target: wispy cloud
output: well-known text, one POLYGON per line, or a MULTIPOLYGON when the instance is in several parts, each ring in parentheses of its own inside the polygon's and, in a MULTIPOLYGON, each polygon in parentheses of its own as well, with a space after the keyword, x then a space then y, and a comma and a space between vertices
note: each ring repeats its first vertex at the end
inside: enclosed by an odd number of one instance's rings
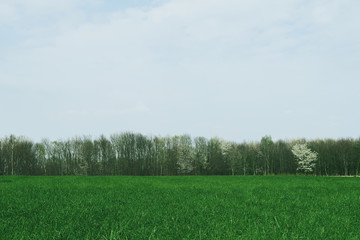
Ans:
MULTIPOLYGON (((52 2, 41 0, 17 0, 0 3, 0 26, 5 26, 7 40, 0 40, 0 83, 31 89, 38 94, 38 102, 43 102, 43 109, 52 108, 79 120, 94 113, 106 116, 117 113, 123 117, 145 112, 159 117, 146 119, 153 124, 142 124, 156 133, 172 134, 163 129, 164 124, 178 132, 196 131, 194 134, 228 136, 236 139, 235 134, 250 135, 252 130, 262 125, 256 132, 267 134, 273 129, 275 133, 281 127, 285 128, 278 135, 285 135, 292 127, 281 117, 283 113, 294 113, 311 105, 323 107, 325 116, 333 114, 324 104, 341 91, 341 103, 350 105, 357 99, 355 91, 359 86, 356 80, 360 74, 358 66, 360 31, 355 23, 360 21, 357 10, 360 6, 360 2, 354 0, 312 1, 296 1, 280 0, 275 2, 260 0, 226 0, 222 1, 208 0, 182 0, 152 1, 145 6, 97 11, 97 7, 107 4, 101 1, 67 1, 52 2), (239 123, 248 126, 239 133, 233 133, 239 123), (212 132, 206 126, 229 126, 212 132), (262 123, 259 119, 267 115, 273 120, 262 123), (53 98, 44 97, 44 92, 51 93, 53 98), (227 118, 214 117, 214 112, 227 118), (207 121, 202 129, 201 123, 207 121)), ((298 121, 312 129, 311 111, 302 115, 288 116, 286 121, 298 121)), ((344 116, 352 115, 350 108, 345 112, 344 116)))
POLYGON ((126 108, 107 108, 107 106, 103 106, 102 108, 96 109, 95 108, 89 109, 72 109, 59 112, 57 112, 51 113, 59 117, 69 118, 76 117, 113 117, 132 114, 130 115, 137 114, 135 115, 142 114, 146 114, 151 112, 149 107, 144 104, 144 103, 139 102, 134 105, 130 107, 126 108))

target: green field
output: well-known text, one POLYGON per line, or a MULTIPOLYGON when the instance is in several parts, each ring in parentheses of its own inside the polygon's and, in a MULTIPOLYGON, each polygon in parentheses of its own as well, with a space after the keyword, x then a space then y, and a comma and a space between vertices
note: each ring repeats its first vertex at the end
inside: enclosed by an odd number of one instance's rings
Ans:
POLYGON ((82 176, 49 177, 0 176, 0 239, 212 239, 360 239, 360 178, 350 178, 290 176, 203 176, 153 177, 113 176, 90 177, 82 176))

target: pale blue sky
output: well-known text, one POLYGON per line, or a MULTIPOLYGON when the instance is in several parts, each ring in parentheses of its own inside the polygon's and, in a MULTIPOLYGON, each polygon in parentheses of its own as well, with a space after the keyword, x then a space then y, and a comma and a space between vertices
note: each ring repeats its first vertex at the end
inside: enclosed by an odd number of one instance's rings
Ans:
POLYGON ((1 105, 0 138, 10 134, 23 135, 37 141, 44 137, 52 139, 66 139, 74 136, 91 135, 95 137, 125 131, 138 132, 149 135, 171 135, 188 133, 193 136, 218 137, 239 142, 257 140, 266 135, 270 135, 275 139, 360 137, 359 131, 360 113, 357 108, 360 101, 360 24, 360 2, 356 0, 315 0, 311 1, 291 0, 268 1, 264 0, 147 0, 121 1, 75 0, 50 1, 46 0, 0 0, 0 99, 1 105))

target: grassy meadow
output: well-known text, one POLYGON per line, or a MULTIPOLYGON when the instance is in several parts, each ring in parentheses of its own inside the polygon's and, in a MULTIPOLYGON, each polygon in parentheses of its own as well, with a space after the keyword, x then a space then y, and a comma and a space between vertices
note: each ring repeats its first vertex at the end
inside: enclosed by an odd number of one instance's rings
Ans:
POLYGON ((184 176, 152 177, 116 176, 95 176, 32 177, 22 176, 0 176, 0 239, 159 239, 360 239, 360 178, 349 178, 298 176, 184 176))

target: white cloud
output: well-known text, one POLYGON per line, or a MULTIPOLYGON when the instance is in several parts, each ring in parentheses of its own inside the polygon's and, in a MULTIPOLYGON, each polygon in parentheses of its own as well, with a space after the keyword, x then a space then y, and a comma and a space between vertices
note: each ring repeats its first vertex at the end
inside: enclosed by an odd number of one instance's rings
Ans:
POLYGON ((5 3, 13 8, 16 8, 18 12, 20 12, 26 15, 51 15, 55 13, 65 13, 74 9, 80 6, 88 5, 92 5, 96 4, 96 0, 89 0, 85 1, 81 0, 65 0, 59 1, 37 0, 4 0, 5 3))
POLYGON ((131 110, 131 112, 136 113, 148 113, 152 112, 150 110, 145 104, 141 103, 137 103, 131 110))
MULTIPOLYGON (((297 117, 299 111, 291 108, 304 109, 304 105, 318 100, 318 94, 328 99, 340 85, 339 76, 350 76, 340 80, 351 85, 344 90, 353 89, 353 79, 360 74, 354 60, 358 59, 360 34, 355 23, 360 20, 355 10, 360 4, 352 0, 314 1, 310 2, 281 0, 275 2, 260 0, 226 0, 222 1, 208 0, 179 0, 161 1, 143 8, 130 8, 108 12, 88 12, 84 7, 88 2, 67 0, 58 2, 16 0, 13 4, 7 3, 9 10, 0 10, 0 24, 6 13, 17 21, 19 30, 25 37, 15 50, 9 51, 0 66, 0 82, 24 87, 29 86, 44 92, 53 92, 55 97, 48 102, 56 106, 56 111, 75 118, 84 118, 93 114, 109 116, 114 113, 124 116, 139 113, 151 113, 163 119, 172 119, 174 126, 181 126, 182 117, 190 115, 196 121, 213 118, 212 111, 218 107, 218 113, 224 115, 238 108, 240 113, 233 113, 234 125, 242 120, 250 124, 254 119, 262 117, 271 110, 276 113, 273 118, 284 125, 279 116, 283 113, 297 117), (28 30, 26 20, 37 18, 28 30), (52 24, 43 23, 48 16, 52 24), (20 11, 27 13, 17 19, 20 11)), ((210 120, 206 126, 224 125, 217 120, 210 120)), ((92 1, 93 6, 103 3, 92 1)))
POLYGON ((133 103, 131 107, 124 107, 120 110, 118 105, 118 107, 114 106, 105 106, 107 105, 94 109, 95 108, 89 109, 72 109, 59 112, 52 112, 51 114, 55 115, 59 117, 69 118, 74 117, 112 117, 125 115, 132 114, 145 114, 150 113, 150 108, 143 103, 139 102, 134 105, 133 103))
POLYGON ((0 3, 0 26, 6 24, 10 23, 14 21, 18 18, 18 15, 15 8, 11 5, 6 3, 1 2, 3 3, 0 3))
MULTIPOLYGON (((195 64, 201 72, 208 68, 210 76, 220 68, 220 74, 225 74, 221 69, 235 71, 236 65, 243 65, 246 69, 259 67, 258 62, 264 61, 276 68, 289 63, 289 57, 295 52, 301 57, 297 64, 301 64, 324 49, 335 48, 338 43, 332 40, 337 31, 344 27, 341 21, 335 22, 337 14, 333 4, 319 2, 298 8, 303 3, 299 1, 282 1, 275 3, 267 1, 232 1, 172 0, 160 6, 148 9, 130 9, 105 15, 101 21, 73 24, 49 37, 36 36, 26 41, 29 45, 40 42, 46 37, 46 46, 40 46, 17 53, 7 60, 19 63, 26 75, 34 76, 33 81, 41 85, 58 83, 66 86, 68 81, 74 84, 109 82, 120 81, 130 85, 134 82, 141 82, 147 77, 156 82, 170 78, 174 71, 196 71, 195 64), (319 16, 315 13, 321 10, 324 16, 319 16)), ((70 1, 52 5, 45 1, 35 1, 33 9, 72 9, 75 4, 70 1)))

